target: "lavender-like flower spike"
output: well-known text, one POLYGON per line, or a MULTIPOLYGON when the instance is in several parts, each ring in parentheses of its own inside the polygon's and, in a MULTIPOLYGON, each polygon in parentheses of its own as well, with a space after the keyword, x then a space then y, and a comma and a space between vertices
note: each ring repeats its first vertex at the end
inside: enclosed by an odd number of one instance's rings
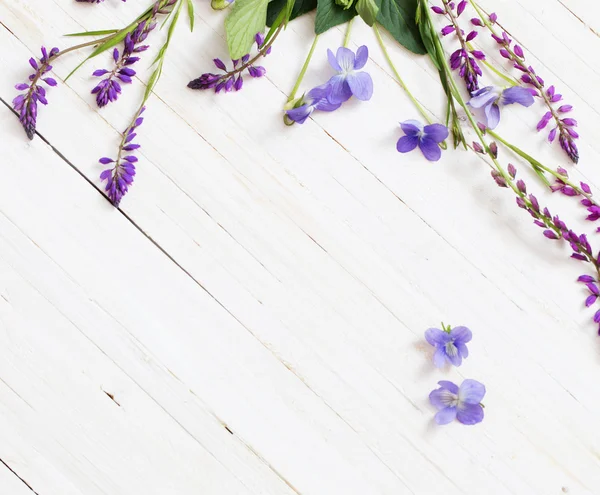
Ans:
POLYGON ((29 76, 29 83, 21 83, 16 85, 15 88, 20 91, 25 91, 25 93, 19 95, 13 99, 13 109, 19 113, 19 119, 29 139, 33 139, 36 129, 38 109, 37 104, 47 105, 46 90, 39 82, 42 81, 49 86, 57 86, 57 81, 53 78, 44 76, 53 69, 49 62, 60 52, 58 48, 52 48, 49 53, 43 45, 41 48, 42 56, 37 62, 33 57, 29 59, 29 63, 35 72, 29 76))
POLYGON ((132 77, 136 74, 135 70, 130 67, 140 60, 136 55, 148 49, 148 45, 139 45, 146 39, 148 35, 155 27, 157 23, 150 21, 151 22, 142 21, 136 29, 126 35, 122 54, 120 54, 118 49, 114 47, 113 54, 113 58, 115 65, 112 70, 103 69, 99 69, 93 72, 92 76, 101 77, 106 76, 93 88, 91 92, 96 95, 96 100, 99 107, 102 107, 113 101, 117 100, 122 90, 120 82, 128 84, 132 82, 132 77))
POLYGON ((456 6, 451 0, 442 0, 443 8, 438 6, 432 7, 433 12, 446 17, 450 23, 441 30, 443 37, 455 32, 461 47, 453 52, 450 57, 450 65, 453 70, 458 70, 460 76, 465 82, 467 89, 471 93, 479 89, 479 83, 478 78, 482 76, 482 72, 476 60, 485 60, 485 56, 483 52, 476 50, 470 48, 469 44, 478 34, 477 30, 472 30, 465 36, 463 30, 459 27, 458 19, 465 9, 467 5, 467 1, 463 0, 456 6))
POLYGON ((579 159, 579 153, 575 140, 580 136, 573 128, 578 125, 574 119, 566 118, 563 116, 572 110, 572 105, 561 105, 558 109, 554 106, 563 99, 561 94, 556 93, 556 89, 553 85, 546 87, 545 82, 535 71, 533 67, 527 64, 524 52, 521 46, 513 42, 513 41, 505 30, 497 31, 494 25, 501 27, 497 22, 497 14, 491 14, 487 25, 492 37, 500 47, 500 54, 512 63, 514 68, 522 73, 520 77, 521 81, 535 89, 537 93, 544 101, 548 110, 539 122, 537 126, 538 131, 545 129, 552 120, 554 122, 549 131, 548 140, 553 143, 557 136, 561 147, 573 162, 577 163, 579 159))
POLYGON ((200 77, 189 82, 187 86, 191 89, 205 90, 214 88, 215 94, 223 91, 228 92, 241 90, 243 86, 243 78, 242 74, 246 70, 251 77, 256 78, 263 77, 266 73, 266 68, 254 64, 258 59, 271 53, 271 45, 281 28, 279 28, 271 39, 268 45, 264 45, 265 38, 261 33, 257 33, 255 37, 258 53, 251 59, 249 54, 244 55, 241 59, 236 60, 232 60, 233 69, 228 70, 226 65, 221 59, 217 58, 213 59, 214 64, 220 70, 224 72, 220 74, 210 73, 204 73, 200 77))
POLYGON ((105 165, 114 164, 112 167, 105 170, 100 174, 100 179, 107 182, 105 188, 109 199, 114 206, 118 207, 123 196, 128 192, 128 188, 133 182, 136 171, 135 164, 139 159, 131 153, 140 148, 140 145, 132 143, 136 135, 136 129, 142 124, 144 119, 141 116, 146 107, 142 107, 136 114, 131 124, 124 133, 118 151, 116 160, 106 157, 100 158, 99 163, 105 165))

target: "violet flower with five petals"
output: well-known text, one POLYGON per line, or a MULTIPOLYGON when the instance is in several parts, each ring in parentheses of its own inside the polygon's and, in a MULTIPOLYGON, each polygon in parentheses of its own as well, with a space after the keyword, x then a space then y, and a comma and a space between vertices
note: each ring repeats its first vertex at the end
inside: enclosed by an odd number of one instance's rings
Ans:
POLYGON ((435 418, 436 423, 440 425, 444 425, 449 423, 456 419, 461 423, 467 425, 473 425, 479 423, 483 420, 484 414, 483 408, 481 402, 486 392, 485 386, 476 380, 466 379, 459 387, 451 381, 439 381, 440 388, 432 391, 429 396, 430 403, 438 409, 435 418))
POLYGON ((472 93, 472 98, 467 104, 475 110, 475 114, 481 122, 491 129, 495 129, 500 121, 500 107, 516 103, 526 107, 531 106, 534 102, 534 97, 530 89, 525 88, 518 86, 510 87, 503 90, 494 86, 488 86, 472 93))
POLYGON ((439 144, 447 138, 449 133, 448 128, 441 124, 432 124, 424 126, 419 121, 413 120, 408 120, 399 124, 406 135, 398 139, 397 146, 398 153, 406 153, 412 151, 418 146, 421 151, 427 160, 432 161, 438 161, 441 156, 441 151, 439 144))
POLYGON ((371 98, 373 91, 373 83, 370 75, 366 72, 360 71, 365 65, 368 59, 368 48, 364 45, 359 47, 356 53, 345 47, 339 47, 335 56, 331 50, 328 50, 328 59, 331 66, 338 74, 332 77, 328 83, 333 88, 329 97, 330 102, 334 104, 342 103, 354 96, 359 100, 366 101, 371 98))
POLYGON ((325 84, 311 89, 307 94, 302 97, 300 106, 286 111, 286 115, 290 120, 299 124, 303 124, 312 113, 314 110, 318 110, 328 112, 334 111, 340 107, 342 103, 333 103, 329 100, 332 90, 331 85, 325 84))
POLYGON ((436 348, 433 359, 434 365, 439 368, 443 367, 447 360, 454 366, 460 366, 463 359, 468 357, 468 350, 466 344, 472 340, 472 331, 465 326, 459 326, 452 329, 448 326, 442 325, 442 329, 434 328, 428 329, 425 333, 425 338, 427 342, 436 348))

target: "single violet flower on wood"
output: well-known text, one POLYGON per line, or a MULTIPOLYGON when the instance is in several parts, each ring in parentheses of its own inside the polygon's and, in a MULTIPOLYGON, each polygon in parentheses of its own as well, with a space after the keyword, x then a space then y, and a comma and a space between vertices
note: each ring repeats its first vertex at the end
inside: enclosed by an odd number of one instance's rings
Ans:
POLYGON ((441 150, 439 146, 448 136, 449 132, 447 127, 441 124, 432 124, 424 126, 419 121, 413 120, 408 120, 400 124, 405 135, 398 140, 397 145, 398 152, 405 153, 412 151, 418 146, 421 151, 427 160, 432 161, 438 161, 441 156, 441 150))
POLYGON ((425 333, 425 338, 429 344, 436 348, 433 358, 434 365, 439 368, 443 367, 446 362, 448 362, 455 366, 461 366, 462 360, 468 357, 468 350, 466 344, 472 340, 472 334, 471 330, 464 326, 460 326, 453 328, 442 324, 442 329, 434 328, 430 328, 425 333))
POLYGON ((533 105, 534 101, 533 95, 529 89, 517 86, 507 88, 503 90, 494 86, 488 86, 472 93, 472 97, 467 104, 475 110, 476 117, 487 127, 494 130, 500 122, 500 108, 509 105, 517 103, 526 107, 533 105))
POLYGON ((430 393, 429 398, 431 404, 439 410, 435 416, 435 420, 438 425, 444 425, 456 420, 465 425, 473 425, 481 422, 484 417, 483 407, 481 403, 486 393, 486 389, 484 385, 476 380, 467 379, 462 382, 460 387, 449 381, 439 381, 440 388, 434 390, 430 393))
POLYGON ((286 111, 286 117, 291 121, 302 125, 315 110, 331 112, 337 109, 341 106, 341 103, 330 103, 329 96, 331 95, 332 89, 331 85, 325 84, 312 89, 300 99, 298 106, 286 111))
POLYGON ((371 76, 366 71, 360 71, 368 61, 368 48, 363 45, 358 48, 356 54, 351 50, 345 47, 339 47, 335 56, 331 50, 328 50, 328 59, 331 66, 338 74, 332 77, 328 83, 332 88, 329 100, 334 104, 342 103, 354 96, 359 100, 366 101, 370 99, 373 93, 373 84, 371 76))
POLYGON ((29 83, 20 83, 14 86, 18 91, 25 91, 25 93, 19 95, 13 99, 13 108, 19 115, 19 120, 30 140, 34 137, 36 129, 38 109, 37 104, 47 105, 46 90, 40 83, 42 81, 48 86, 53 87, 57 85, 57 81, 53 78, 45 76, 52 68, 50 62, 59 53, 59 49, 55 47, 48 52, 44 45, 41 48, 42 56, 38 61, 33 57, 29 59, 29 63, 35 72, 29 76, 29 83))

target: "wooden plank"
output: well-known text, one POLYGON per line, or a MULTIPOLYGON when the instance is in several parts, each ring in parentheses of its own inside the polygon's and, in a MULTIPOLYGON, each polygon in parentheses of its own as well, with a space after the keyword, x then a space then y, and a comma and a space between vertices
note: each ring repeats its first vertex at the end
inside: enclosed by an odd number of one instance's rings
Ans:
MULTIPOLYGON (((563 486, 589 494, 596 485, 598 438, 588 431, 599 405, 585 393, 594 385, 595 356, 590 326, 579 329, 581 294, 564 287, 578 274, 571 265, 554 266, 565 254, 551 251, 531 230, 528 222, 479 173, 482 165, 457 153, 446 168, 425 168, 423 161, 401 162, 394 150, 390 123, 399 119, 398 110, 383 98, 352 108, 357 123, 375 117, 382 123, 368 128, 348 126, 347 112, 321 117, 290 134, 278 127, 278 105, 264 105, 291 85, 295 66, 307 44, 308 23, 295 23, 269 60, 270 84, 248 84, 243 94, 219 99, 174 90, 210 63, 211 54, 200 51, 215 35, 209 31, 184 40, 169 60, 164 79, 145 125, 144 157, 148 164, 123 208, 130 217, 159 244, 348 424, 336 446, 358 437, 371 452, 349 450, 354 470, 363 458, 380 460, 362 467, 371 492, 391 493, 406 488, 418 494, 440 484, 447 493, 475 493, 492 478, 497 493, 547 493, 563 486), (504 418, 492 415, 483 426, 487 440, 482 445, 480 433, 446 430, 424 438, 423 420, 431 415, 425 396, 437 378, 429 370, 421 353, 413 352, 424 328, 441 317, 464 321, 483 330, 476 368, 497 395, 488 401, 488 411, 503 410, 504 418), (499 223, 494 212, 509 216, 510 223, 499 223), (484 251, 472 239, 486 240, 484 251), (265 139, 265 128, 278 138, 265 139), (382 472, 384 464, 394 475, 382 472)), ((56 94, 52 117, 81 132, 79 143, 53 127, 49 117, 41 130, 93 182, 99 172, 90 165, 110 144, 125 118, 120 105, 102 113, 107 123, 85 111, 86 102, 65 91, 56 94)), ((337 474, 314 470, 319 461, 308 458, 301 470, 293 453, 281 451, 265 418, 237 418, 235 430, 289 477, 302 493, 324 493, 323 480, 330 483, 337 474)), ((197 387, 189 352, 190 337, 179 332, 174 345, 184 352, 168 354, 166 338, 157 330, 152 336, 138 330, 136 337, 170 367, 187 368, 185 382, 197 387)), ((67 265, 62 254, 59 264, 79 283, 97 290, 98 277, 91 282, 75 261, 67 265)), ((508 112, 515 136, 531 127, 536 118, 508 112)), ((381 94, 392 92, 393 84, 385 71, 377 69, 372 72, 381 94)), ((13 49, 3 56, 3 66, 14 67, 25 51, 10 40, 13 49)), ((595 143, 587 142, 584 174, 591 170, 595 143)), ((117 306, 118 317, 133 325, 134 309, 117 306)), ((208 403, 218 402, 231 416, 233 405, 214 392, 208 403)), ((423 60, 409 64, 408 76, 418 81, 423 60)), ((83 95, 91 82, 83 76, 72 83, 83 95)), ((16 30, 22 38, 39 36, 43 29, 16 30)), ((323 46, 334 46, 340 36, 334 32, 324 39, 323 46)), ((397 108, 409 108, 402 94, 392 99, 397 108)), ((212 27, 218 22, 205 11, 199 17, 212 27)), ((316 72, 308 76, 307 88, 321 76, 316 72)), ((307 451, 311 444, 299 434, 296 438, 307 451)), ((76 311, 63 302, 60 308, 70 314, 76 311)), ((119 354, 121 346, 114 344, 108 354, 119 354)), ((55 297, 53 288, 45 288, 46 297, 55 297)), ((270 399, 252 404, 272 406, 270 399)), ((36 243, 43 236, 34 226, 36 243)), ((595 111, 583 105, 584 116, 595 111)), ((553 156, 541 143, 540 152, 553 156)))
POLYGON ((31 488, 12 471, 11 468, 0 462, 0 489, 5 493, 12 495, 33 495, 34 493, 31 488))

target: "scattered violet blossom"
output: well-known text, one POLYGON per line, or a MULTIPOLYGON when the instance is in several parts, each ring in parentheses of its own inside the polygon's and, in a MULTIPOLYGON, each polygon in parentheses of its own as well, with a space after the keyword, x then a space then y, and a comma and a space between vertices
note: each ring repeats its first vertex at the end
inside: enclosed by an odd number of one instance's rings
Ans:
POLYGON ((372 97, 373 91, 373 82, 371 77, 366 71, 360 71, 368 61, 368 47, 364 45, 358 48, 356 54, 351 50, 345 47, 339 47, 335 55, 328 48, 328 59, 331 66, 338 74, 332 77, 328 83, 333 88, 328 100, 334 104, 340 104, 355 96, 358 100, 367 101, 372 97))
POLYGON ((312 89, 300 99, 298 106, 286 111, 286 115, 291 121, 302 125, 315 110, 330 112, 338 109, 341 105, 341 103, 331 103, 329 99, 332 91, 332 88, 330 84, 325 84, 312 89))
POLYGON ((188 88, 199 90, 214 89, 215 93, 223 91, 228 92, 241 90, 243 86, 243 73, 246 69, 250 77, 255 78, 262 78, 266 73, 266 68, 253 64, 258 58, 266 56, 271 53, 271 45, 264 47, 265 38, 262 33, 255 34, 255 41, 257 46, 258 54, 251 59, 250 54, 246 54, 240 59, 232 60, 233 69, 228 70, 226 65, 221 59, 217 58, 213 59, 215 66, 223 72, 219 74, 211 73, 204 73, 198 78, 193 80, 188 83, 188 88))
POLYGON ((442 324, 442 329, 434 328, 428 329, 425 333, 425 338, 429 344, 436 348, 433 358, 434 365, 439 368, 443 367, 446 362, 448 362, 455 366, 460 366, 463 359, 467 358, 469 353, 466 344, 472 340, 472 334, 471 330, 464 326, 460 326, 453 328, 442 324))
POLYGON ((143 21, 138 25, 136 29, 126 35, 122 55, 116 47, 112 54, 115 65, 112 70, 102 69, 95 70, 92 75, 96 77, 105 77, 92 89, 91 93, 96 95, 96 102, 99 107, 103 107, 110 102, 117 100, 122 90, 121 83, 130 84, 137 72, 130 67, 141 59, 136 55, 148 49, 149 45, 138 45, 146 39, 149 34, 156 26, 156 22, 149 22, 143 21))
POLYGON ((486 389, 484 385, 476 380, 467 379, 462 382, 460 387, 449 381, 439 381, 440 388, 434 390, 430 393, 429 398, 431 404, 439 410, 435 416, 435 420, 438 425, 445 425, 457 419, 461 423, 467 425, 474 425, 481 422, 484 417, 483 407, 481 403, 486 393, 486 389))
POLYGON ((33 57, 29 59, 29 63, 35 72, 29 76, 29 83, 20 83, 14 86, 18 91, 25 91, 25 93, 19 95, 13 99, 13 107, 15 111, 19 113, 19 120, 30 140, 34 137, 36 129, 38 109, 38 102, 44 105, 48 104, 46 97, 46 89, 39 83, 42 81, 51 88, 57 85, 57 81, 51 77, 46 77, 47 73, 52 70, 51 60, 56 57, 59 52, 58 48, 52 48, 49 53, 43 45, 41 48, 42 57, 37 61, 33 57))
POLYGON ((111 168, 105 169, 100 175, 100 179, 106 182, 105 190, 109 199, 114 206, 118 207, 123 196, 128 192, 128 188, 132 185, 136 171, 135 164, 139 159, 131 153, 140 148, 140 145, 132 142, 136 135, 136 129, 142 124, 144 119, 141 116, 145 110, 143 106, 137 113, 132 123, 126 131, 120 144, 116 160, 106 157, 99 158, 99 163, 105 165, 114 164, 111 168))
POLYGON ((529 89, 517 86, 503 89, 493 86, 488 86, 472 93, 472 97, 467 104, 475 110, 476 115, 483 124, 490 129, 495 129, 500 121, 500 108, 509 105, 517 103, 526 107, 533 105, 534 101, 534 97, 529 89))
POLYGON ((447 127, 441 124, 432 124, 424 126, 418 120, 409 120, 400 123, 402 129, 405 135, 400 138, 397 143, 397 151, 401 153, 406 153, 412 151, 418 146, 421 151, 427 160, 432 161, 438 161, 441 156, 441 150, 439 146, 448 136, 449 132, 447 127))

